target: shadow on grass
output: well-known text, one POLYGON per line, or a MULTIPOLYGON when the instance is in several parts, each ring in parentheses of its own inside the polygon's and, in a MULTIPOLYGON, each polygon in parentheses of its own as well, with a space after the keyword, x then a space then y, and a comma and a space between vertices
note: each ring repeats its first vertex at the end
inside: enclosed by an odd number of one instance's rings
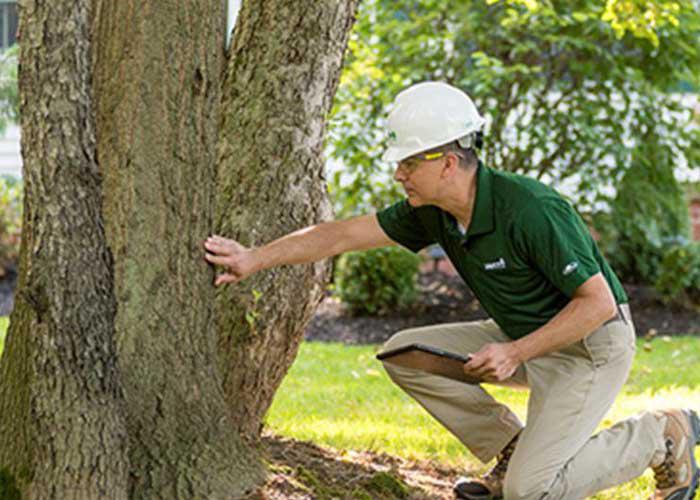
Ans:
POLYGON ((339 451, 321 447, 315 444, 267 434, 262 441, 265 456, 270 471, 268 481, 264 488, 250 499, 297 498, 329 499, 333 498, 354 499, 434 499, 453 498, 452 485, 458 476, 465 472, 439 464, 424 462, 410 461, 384 454, 368 452, 339 451))

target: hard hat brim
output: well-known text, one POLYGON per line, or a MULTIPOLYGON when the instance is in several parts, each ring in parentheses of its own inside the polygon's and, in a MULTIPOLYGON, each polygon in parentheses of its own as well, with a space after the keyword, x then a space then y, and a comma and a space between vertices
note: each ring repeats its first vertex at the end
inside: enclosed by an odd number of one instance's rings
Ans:
POLYGON ((398 162, 417 154, 448 144, 465 136, 479 131, 483 126, 483 121, 481 122, 478 128, 466 130, 435 143, 422 144, 420 148, 404 148, 393 146, 389 146, 382 155, 382 160, 388 162, 398 162))

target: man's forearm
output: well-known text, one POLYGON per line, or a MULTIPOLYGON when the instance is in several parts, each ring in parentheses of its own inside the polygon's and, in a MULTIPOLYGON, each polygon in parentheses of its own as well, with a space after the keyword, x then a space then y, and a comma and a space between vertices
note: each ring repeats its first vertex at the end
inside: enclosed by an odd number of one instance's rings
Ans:
POLYGON ((563 348, 585 337, 594 331, 614 315, 608 301, 585 298, 573 298, 563 309, 546 324, 528 335, 513 342, 519 353, 521 361, 526 361, 563 348))
POLYGON ((333 255, 337 252, 333 243, 340 239, 334 234, 336 230, 333 223, 321 223, 295 231, 261 247, 252 249, 258 264, 258 271, 279 265, 304 263, 313 262, 333 255))

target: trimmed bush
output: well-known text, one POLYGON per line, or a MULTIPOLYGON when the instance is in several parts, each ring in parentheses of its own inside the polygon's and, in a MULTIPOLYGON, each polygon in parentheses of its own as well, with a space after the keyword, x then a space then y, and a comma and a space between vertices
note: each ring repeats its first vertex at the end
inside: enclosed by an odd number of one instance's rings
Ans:
POLYGON ((688 308, 700 309, 700 243, 692 243, 685 245, 681 245, 670 248, 665 254, 662 261, 662 269, 655 286, 667 303, 671 303, 688 308))
POLYGON ((386 312, 393 309, 407 307, 415 301, 417 290, 416 286, 420 257, 404 249, 396 247, 387 247, 360 252, 349 252, 339 258, 334 275, 334 291, 341 301, 349 307, 354 314, 373 314, 386 312))
POLYGON ((685 244, 689 241, 690 223, 685 195, 674 176, 674 163, 668 151, 659 150, 655 151, 642 148, 634 151, 638 161, 625 174, 619 186, 617 195, 611 206, 610 218, 602 225, 598 224, 596 228, 601 234, 600 246, 615 271, 623 281, 653 286, 662 271, 662 260, 665 253, 671 247, 685 244))
POLYGON ((21 181, 11 177, 0 176, 0 278, 6 273, 6 267, 16 262, 19 254, 22 214, 22 199, 23 193, 21 181))

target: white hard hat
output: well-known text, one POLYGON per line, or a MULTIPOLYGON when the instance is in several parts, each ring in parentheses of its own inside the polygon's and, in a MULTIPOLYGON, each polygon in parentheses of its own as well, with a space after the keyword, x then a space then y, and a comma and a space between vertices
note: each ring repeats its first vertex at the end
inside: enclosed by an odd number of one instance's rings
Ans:
POLYGON ((471 135, 481 130, 485 122, 484 118, 480 116, 470 97, 461 90, 442 82, 424 82, 409 87, 398 94, 388 118, 389 144, 381 159, 387 161, 400 161, 411 156, 471 135))

